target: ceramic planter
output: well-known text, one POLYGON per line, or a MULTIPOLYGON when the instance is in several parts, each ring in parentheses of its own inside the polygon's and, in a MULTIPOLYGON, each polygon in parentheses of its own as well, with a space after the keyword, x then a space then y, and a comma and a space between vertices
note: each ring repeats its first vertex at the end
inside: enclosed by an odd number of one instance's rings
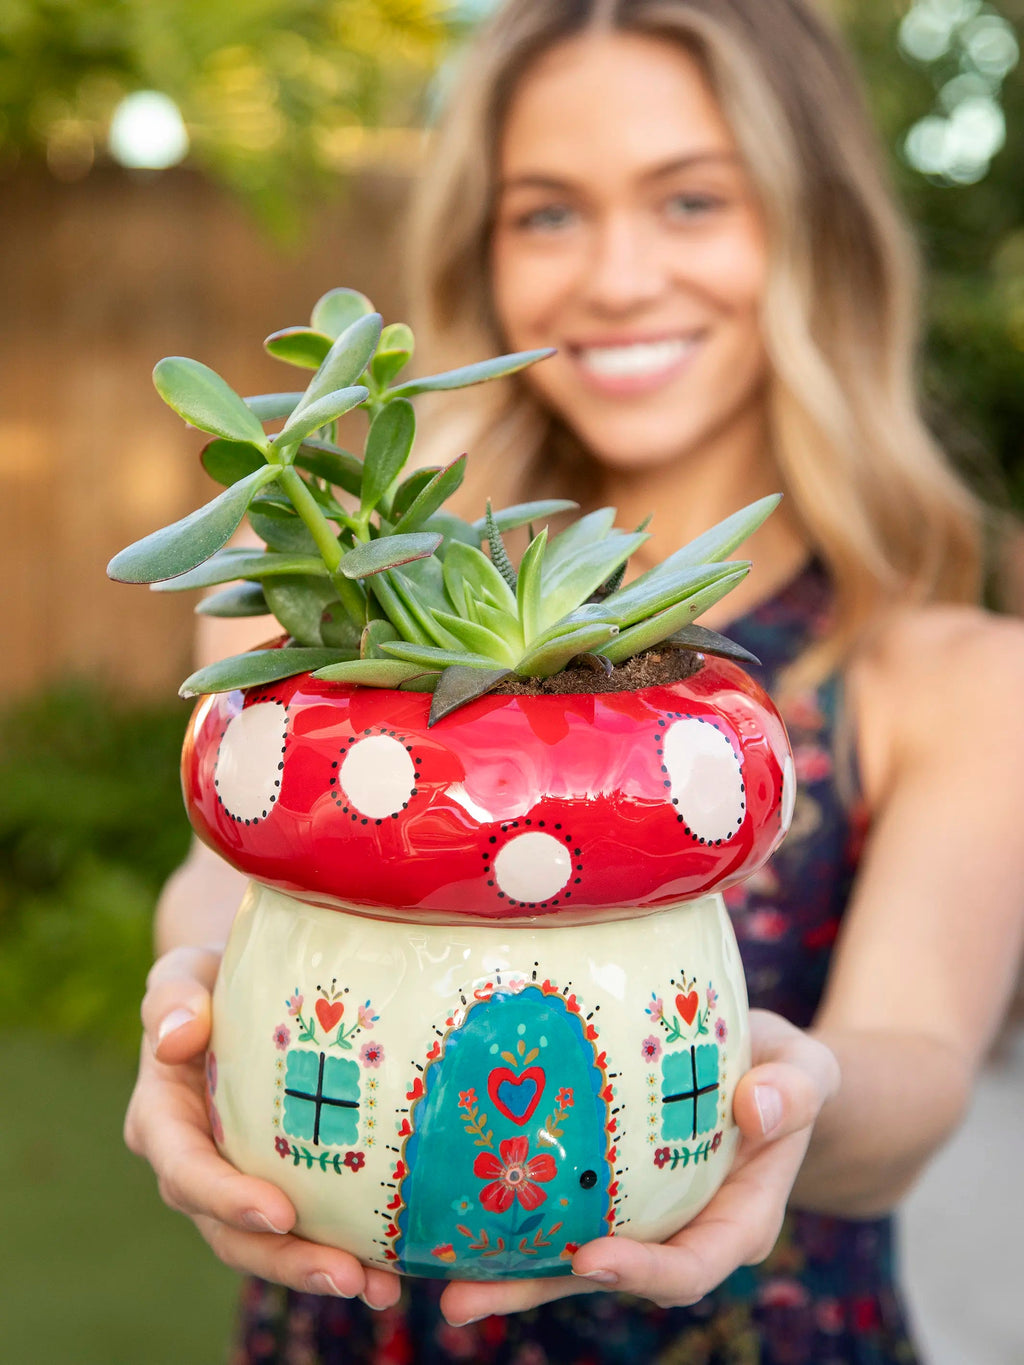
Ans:
POLYGON ((409 1274, 481 1279, 568 1273, 575 1247, 608 1232, 661 1241, 697 1214, 725 1178, 739 1137, 731 1119, 732 1091, 750 1061, 742 966, 719 890, 760 867, 783 837, 793 809, 793 765, 783 724, 763 691, 734 664, 709 657, 686 681, 624 693, 482 698, 428 729, 426 694, 330 685, 304 675, 268 686, 201 699, 182 755, 185 798, 197 833, 253 880, 229 941, 216 993, 209 1077, 211 1123, 220 1148, 237 1167, 279 1184, 297 1206, 300 1233, 409 1274))

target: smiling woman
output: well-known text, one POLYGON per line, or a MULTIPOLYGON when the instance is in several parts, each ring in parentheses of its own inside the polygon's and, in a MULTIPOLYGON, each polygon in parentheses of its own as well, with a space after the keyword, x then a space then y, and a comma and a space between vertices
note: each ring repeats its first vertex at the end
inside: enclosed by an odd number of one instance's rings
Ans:
MULTIPOLYGON (((1010 991, 1021 938, 1024 859, 1015 809, 991 794, 1015 789, 1024 760, 1024 638, 1018 624, 994 621, 977 608, 982 515, 921 422, 914 386, 915 268, 845 56, 806 0, 507 0, 472 48, 422 185, 413 237, 420 335, 432 365, 454 367, 503 348, 557 348, 556 355, 496 386, 440 397, 428 427, 439 464, 470 451, 461 507, 474 518, 493 500, 570 494, 635 527, 656 515, 628 567, 642 570, 752 498, 784 488, 783 507, 746 542, 756 569, 708 618, 763 660, 758 679, 783 702, 799 789, 785 784, 786 843, 729 901, 752 1009, 753 1066, 737 1080, 732 1112, 742 1137, 731 1173, 690 1226, 661 1243, 572 1232, 563 1252, 573 1277, 409 1286, 334 1249, 291 1235, 297 1213, 277 1185, 231 1172, 213 1151, 198 1072, 220 953, 194 947, 225 935, 240 891, 209 852, 196 853, 161 902, 159 962, 142 1012, 156 1051, 146 1051, 126 1131, 159 1173, 170 1201, 191 1214, 221 1258, 264 1279, 249 1287, 238 1362, 267 1365, 303 1357, 334 1365, 469 1361, 494 1365, 737 1365, 911 1365, 915 1359, 893 1270, 892 1209, 957 1123, 1010 991)), ((710 1017, 719 989, 680 962, 672 990, 634 1003, 652 1105, 641 1148, 652 1171, 696 1164, 710 1152, 681 1140, 714 1085, 695 1043, 685 1065, 669 1045, 702 1032, 724 1044, 732 1029, 710 1017)), ((424 1184, 482 1256, 491 1253, 465 1211, 480 1203, 519 1214, 560 1197, 543 1156, 510 1132, 495 1156, 477 1159, 469 1189, 424 1184)), ((699 765, 704 792, 697 841, 728 840, 749 793, 717 731, 690 725, 670 731, 658 754, 663 790, 699 765)), ((547 837, 520 835, 476 877, 530 913, 575 870, 547 837)), ((534 1096, 509 1073, 483 1101, 466 1081, 452 1084, 467 1135, 487 1136, 488 1112, 517 1124, 534 1096)), ((492 750, 486 781, 506 791, 502 756, 529 752, 515 737, 492 750)), ((585 1069, 558 1092, 562 1114, 598 1082, 585 1069)), ((395 750, 395 801, 372 820, 392 818, 414 779, 395 750)), ((450 1271, 458 1260, 448 1235, 424 1251, 450 1271)), ((455 784, 460 821, 489 800, 455 784)), ((272 767, 281 739, 270 711, 261 742, 272 767)), ((654 826, 649 825, 605 841, 635 852, 654 826)), ((659 956, 649 923, 637 920, 639 950, 659 956)), ((353 876, 375 861, 352 848, 341 855, 353 876)), ((395 859, 396 876, 418 857, 412 842, 395 859)), ((644 896, 635 874, 622 901, 644 896)))

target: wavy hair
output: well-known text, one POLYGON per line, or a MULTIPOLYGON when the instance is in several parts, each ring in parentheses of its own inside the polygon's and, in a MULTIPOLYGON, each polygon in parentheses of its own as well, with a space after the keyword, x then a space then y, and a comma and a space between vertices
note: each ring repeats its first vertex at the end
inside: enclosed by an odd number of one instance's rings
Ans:
MULTIPOLYGON (((467 51, 412 207, 411 282, 412 317, 431 365, 456 365, 492 353, 504 345, 489 288, 489 249, 502 121, 523 75, 548 48, 587 31, 620 31, 678 44, 698 59, 724 112, 760 200, 768 234, 769 270, 761 323, 770 366, 768 405, 772 449, 787 493, 814 550, 827 566, 836 587, 835 617, 827 638, 801 663, 809 681, 838 667, 881 608, 896 603, 975 602, 982 591, 982 506, 956 474, 920 416, 916 380, 919 270, 914 245, 894 202, 852 65, 838 37, 805 0, 507 0, 467 51)), ((462 503, 478 516, 485 493, 499 502, 527 495, 569 495, 585 502, 591 456, 520 378, 461 393, 437 423, 447 448, 472 452, 462 503)))

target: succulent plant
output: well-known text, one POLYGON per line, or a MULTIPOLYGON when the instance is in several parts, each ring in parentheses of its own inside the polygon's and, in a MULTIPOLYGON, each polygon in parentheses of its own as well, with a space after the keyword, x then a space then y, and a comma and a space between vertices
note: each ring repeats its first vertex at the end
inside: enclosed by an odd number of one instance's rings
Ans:
POLYGON ((173 591, 229 585, 202 600, 196 611, 222 617, 274 615, 287 634, 285 642, 220 661, 191 675, 180 688, 183 697, 248 687, 307 672, 329 681, 433 692, 431 723, 509 679, 544 679, 580 660, 606 672, 659 644, 750 660, 747 651, 693 621, 745 577, 750 564, 726 559, 775 507, 778 496, 763 498, 720 523, 624 587, 628 559, 648 537, 644 525, 632 532, 616 528, 613 507, 589 512, 552 537, 543 522, 578 505, 564 500, 534 501, 494 511, 471 523, 443 506, 465 477, 466 454, 443 467, 407 469, 416 427, 411 399, 419 393, 455 389, 517 372, 552 353, 544 350, 507 355, 432 376, 396 383, 414 351, 413 333, 403 323, 386 326, 362 293, 334 288, 315 304, 309 326, 278 330, 263 343, 271 356, 315 372, 304 390, 242 398, 214 371, 195 360, 172 356, 157 363, 153 379, 160 396, 188 423, 212 436, 201 455, 204 468, 225 490, 206 506, 119 552, 107 568, 112 579, 173 591), (336 420, 357 407, 370 419, 364 454, 358 457, 336 444, 336 420), (530 544, 515 568, 502 541, 505 532, 529 526, 530 544), (266 549, 228 547, 228 542, 246 516, 266 549), (270 436, 263 424, 280 421, 282 428, 270 436))

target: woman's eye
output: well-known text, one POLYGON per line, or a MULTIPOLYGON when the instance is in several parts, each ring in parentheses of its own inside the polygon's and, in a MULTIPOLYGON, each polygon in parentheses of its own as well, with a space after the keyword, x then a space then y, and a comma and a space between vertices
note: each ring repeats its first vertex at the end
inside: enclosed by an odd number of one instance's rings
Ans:
POLYGON ((666 203, 666 212, 670 218, 678 220, 690 220, 706 216, 723 207, 724 201, 712 195, 691 193, 673 195, 666 203))
POLYGON ((548 204, 518 215, 514 218, 516 227, 524 231, 541 232, 558 232, 570 226, 575 221, 575 214, 569 206, 561 204, 548 204))

